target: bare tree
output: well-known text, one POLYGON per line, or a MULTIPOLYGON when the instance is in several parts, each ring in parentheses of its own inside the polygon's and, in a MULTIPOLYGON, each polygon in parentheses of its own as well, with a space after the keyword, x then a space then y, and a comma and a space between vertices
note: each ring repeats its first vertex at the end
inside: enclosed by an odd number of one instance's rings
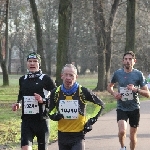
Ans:
POLYGON ((135 14, 136 8, 135 10, 136 4, 136 0, 127 0, 127 14, 126 29, 126 44, 125 51, 133 50, 131 51, 135 52, 135 14))
POLYGON ((3 86, 8 86, 9 84, 8 68, 8 63, 9 55, 8 50, 9 52, 8 45, 8 25, 9 9, 9 0, 6 0, 5 3, 4 2, 2 6, 4 7, 3 12, 3 19, 5 20, 1 20, 1 24, 0 29, 1 31, 3 23, 5 23, 5 35, 4 40, 1 39, 3 39, 1 36, 0 45, 0 58, 1 66, 3 74, 3 86), (4 47, 4 52, 2 49, 2 41, 4 41, 5 42, 4 47))
POLYGON ((56 77, 56 85, 60 85, 62 82, 60 76, 62 67, 67 63, 72 63, 69 60, 69 55, 68 57, 69 51, 68 53, 69 49, 69 34, 71 21, 72 9, 72 2, 69 0, 60 0, 58 13, 59 17, 58 34, 58 43, 57 56, 57 60, 56 77))
POLYGON ((93 9, 95 25, 97 44, 98 61, 98 81, 96 90, 104 91, 102 90, 104 90, 105 72, 105 55, 106 41, 105 26, 105 22, 103 8, 103 0, 94 0, 93 3, 93 9))
POLYGON ((106 89, 108 81, 109 81, 110 76, 111 60, 112 56, 112 52, 113 48, 112 49, 113 43, 112 45, 113 31, 114 23, 116 16, 117 10, 119 5, 119 1, 121 0, 114 0, 114 2, 111 7, 111 10, 109 16, 108 23, 106 29, 106 72, 105 85, 105 89, 106 89))
POLYGON ((41 27, 40 20, 38 13, 37 7, 35 1, 36 0, 28 0, 30 1, 30 5, 32 9, 32 12, 35 25, 35 29, 37 42, 37 52, 41 55, 41 59, 42 67, 41 67, 43 72, 46 72, 46 65, 44 57, 43 43, 42 40, 42 31, 41 27))
POLYGON ((101 91, 106 90, 107 85, 110 73, 111 60, 112 46, 113 29, 113 25, 119 2, 119 0, 114 0, 113 4, 112 4, 110 13, 107 25, 106 24, 106 19, 104 13, 104 0, 93 0, 93 9, 95 25, 95 32, 97 40, 98 56, 98 81, 96 89, 101 91))

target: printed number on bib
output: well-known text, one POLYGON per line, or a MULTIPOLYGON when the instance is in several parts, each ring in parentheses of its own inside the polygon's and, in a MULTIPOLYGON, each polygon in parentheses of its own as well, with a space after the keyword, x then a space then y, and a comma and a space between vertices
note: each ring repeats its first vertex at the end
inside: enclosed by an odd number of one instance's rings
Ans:
POLYGON ((34 114, 39 113, 39 109, 38 102, 35 98, 34 96, 24 96, 24 114, 34 114))
POLYGON ((62 115, 63 113, 64 119, 77 119, 78 117, 78 113, 79 115, 78 110, 78 100, 60 100, 59 105, 59 111, 62 115))
POLYGON ((128 90, 127 87, 120 87, 120 93, 122 96, 121 100, 123 101, 132 100, 133 100, 133 94, 132 90, 128 90))

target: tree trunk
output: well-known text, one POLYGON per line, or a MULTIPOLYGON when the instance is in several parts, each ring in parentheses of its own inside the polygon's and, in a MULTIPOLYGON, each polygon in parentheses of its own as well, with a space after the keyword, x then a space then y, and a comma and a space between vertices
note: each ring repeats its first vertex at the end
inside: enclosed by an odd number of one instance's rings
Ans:
POLYGON ((36 0, 28 0, 30 1, 30 5, 32 10, 33 17, 35 25, 35 29, 37 42, 37 54, 38 52, 41 56, 41 64, 42 64, 41 68, 44 73, 46 73, 46 66, 44 54, 42 36, 42 31, 40 23, 40 19, 38 14, 37 7, 35 1, 36 0))
POLYGON ((6 62, 4 60, 1 62, 1 66, 3 74, 3 86, 9 86, 9 78, 7 69, 6 64, 6 62))
POLYGON ((94 89, 97 90, 103 91, 105 88, 105 69, 106 71, 105 65, 106 67, 105 60, 106 62, 105 57, 106 43, 105 26, 105 21, 103 11, 103 0, 93 0, 93 10, 95 25, 95 30, 97 42, 97 46, 98 60, 98 80, 97 87, 94 89))
MULTIPOLYGON (((6 0, 6 13, 5 22, 6 26, 5 33, 5 38, 4 43, 5 41, 5 48, 3 53, 2 48, 2 42, 0 39, 0 60, 3 76, 3 86, 9 86, 9 82, 8 69, 9 51, 8 53, 9 49, 8 51, 8 24, 9 8, 9 0, 6 0)), ((0 28, 1 30, 1 26, 0 28)))
POLYGON ((120 0, 114 0, 114 2, 111 8, 110 16, 109 17, 109 21, 107 26, 106 37, 106 74, 105 87, 106 90, 107 86, 107 85, 109 81, 110 75, 111 62, 112 48, 112 44, 113 30, 113 26, 114 22, 118 7, 119 3, 120 0))
POLYGON ((5 59, 3 59, 2 50, 2 43, 0 39, 0 62, 3 76, 3 86, 8 86, 9 84, 9 80, 8 73, 6 65, 5 59))
POLYGON ((136 0, 127 0, 127 15, 126 30, 126 43, 125 52, 127 51, 131 51, 135 52, 135 14, 136 8, 135 10, 136 4, 136 0))
POLYGON ((111 12, 110 13, 108 23, 106 27, 105 22, 105 17, 103 11, 104 7, 103 6, 103 0, 94 0, 93 2, 94 18, 96 27, 95 28, 96 37, 99 44, 98 45, 98 82, 97 87, 96 89, 101 91, 106 90, 108 81, 110 77, 111 58, 112 48, 113 27, 113 25, 115 18, 117 10, 119 4, 119 0, 114 0, 114 2, 111 8, 111 12))
POLYGON ((58 34, 58 41, 57 58, 56 75, 56 85, 60 85, 62 83, 61 76, 60 77, 62 68, 66 63, 72 63, 70 62, 69 61, 69 35, 71 22, 72 8, 72 2, 69 0, 60 0, 58 13, 59 17, 58 34))

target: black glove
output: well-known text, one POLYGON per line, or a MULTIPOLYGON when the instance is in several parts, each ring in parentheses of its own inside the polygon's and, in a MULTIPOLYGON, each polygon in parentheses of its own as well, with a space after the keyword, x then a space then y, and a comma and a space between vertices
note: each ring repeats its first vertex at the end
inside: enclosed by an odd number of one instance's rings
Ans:
POLYGON ((92 129, 92 127, 90 119, 89 119, 84 126, 84 130, 83 131, 85 135, 86 133, 91 131, 92 129))
POLYGON ((89 119, 89 122, 92 126, 97 120, 97 118, 94 117, 89 119))
POLYGON ((54 121, 60 121, 58 120, 64 119, 64 118, 63 114, 58 113, 54 113, 56 114, 50 115, 50 119, 52 119, 54 121))
POLYGON ((92 130, 92 126, 97 120, 97 118, 93 117, 94 118, 90 118, 86 123, 84 126, 84 134, 86 134, 86 133, 91 131, 92 130))

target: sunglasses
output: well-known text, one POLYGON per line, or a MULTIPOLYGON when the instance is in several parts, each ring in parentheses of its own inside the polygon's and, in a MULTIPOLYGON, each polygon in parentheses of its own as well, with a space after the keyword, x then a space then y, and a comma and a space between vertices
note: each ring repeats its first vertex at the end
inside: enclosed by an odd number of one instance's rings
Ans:
POLYGON ((29 54, 28 59, 32 58, 36 59, 38 57, 35 55, 30 55, 29 54))

